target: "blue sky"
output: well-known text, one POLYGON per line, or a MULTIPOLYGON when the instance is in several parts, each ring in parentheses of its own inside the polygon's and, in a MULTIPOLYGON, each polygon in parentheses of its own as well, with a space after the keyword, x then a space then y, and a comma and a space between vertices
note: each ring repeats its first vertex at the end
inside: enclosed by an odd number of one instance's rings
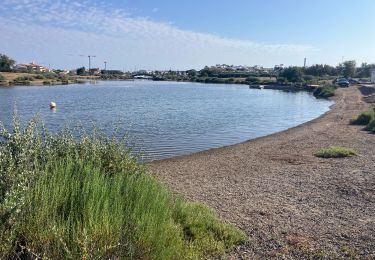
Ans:
POLYGON ((178 69, 201 68, 205 65, 223 64, 275 66, 275 64, 302 65, 305 56, 309 65, 318 63, 336 65, 343 60, 356 60, 358 65, 362 62, 375 63, 375 0, 317 0, 313 1, 293 0, 239 0, 235 1, 209 0, 172 1, 120 0, 105 1, 93 0, 80 1, 76 0, 2 0, 0 6, 0 53, 4 53, 23 63, 32 61, 56 68, 75 68, 83 65, 88 67, 88 55, 96 55, 92 62, 94 67, 103 67, 106 60, 108 69, 178 69))

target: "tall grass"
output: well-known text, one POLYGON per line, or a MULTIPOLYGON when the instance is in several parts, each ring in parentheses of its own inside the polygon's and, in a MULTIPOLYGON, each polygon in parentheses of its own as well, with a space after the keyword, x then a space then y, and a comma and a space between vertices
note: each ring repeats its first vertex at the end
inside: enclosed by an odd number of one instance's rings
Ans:
POLYGON ((57 134, 51 134, 36 120, 32 120, 22 129, 15 115, 11 132, 2 127, 0 133, 0 258, 35 257, 56 259, 65 258, 95 259, 101 258, 150 259, 193 259, 222 256, 235 245, 245 240, 245 235, 233 227, 220 221, 212 210, 201 204, 188 202, 174 195, 151 176, 122 143, 116 137, 108 138, 96 130, 90 134, 80 133, 80 138, 75 138, 72 132, 65 130, 57 134))

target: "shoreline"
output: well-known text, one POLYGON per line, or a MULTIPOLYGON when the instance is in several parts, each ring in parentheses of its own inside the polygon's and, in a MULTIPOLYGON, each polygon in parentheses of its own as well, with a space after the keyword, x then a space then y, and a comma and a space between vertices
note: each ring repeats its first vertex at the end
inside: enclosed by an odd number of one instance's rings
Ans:
POLYGON ((375 157, 374 152, 375 136, 363 131, 360 126, 349 125, 349 120, 357 114, 366 110, 370 105, 363 101, 363 96, 355 86, 347 89, 338 89, 336 96, 331 99, 335 102, 327 112, 317 118, 292 128, 266 136, 253 139, 237 144, 208 150, 186 155, 151 162, 145 165, 156 174, 158 179, 175 191, 191 200, 204 202, 216 210, 220 217, 242 229, 250 238, 250 242, 236 249, 229 258, 233 259, 244 258, 276 258, 279 254, 291 257, 298 257, 320 253, 327 257, 344 256, 348 250, 356 256, 364 257, 375 256, 375 239, 373 235, 375 228, 375 157), (321 159, 313 156, 314 150, 331 145, 340 145, 354 148, 360 155, 352 158, 338 159, 321 159))
MULTIPOLYGON (((150 161, 147 161, 146 164, 153 164, 159 162, 167 161, 177 159, 183 159, 184 157, 188 157, 207 153, 214 152, 217 150, 225 149, 237 146, 239 145, 243 145, 248 143, 255 142, 261 139, 268 138, 291 131, 291 130, 311 124, 323 117, 332 110, 336 103, 334 99, 335 98, 328 98, 328 100, 330 100, 334 102, 333 104, 329 106, 329 110, 325 112, 319 116, 315 118, 300 124, 291 127, 281 131, 276 132, 263 136, 261 136, 249 139, 238 143, 226 145, 219 147, 211 148, 204 150, 195 152, 188 154, 183 155, 179 155, 167 158, 162 159, 158 159, 150 161)), ((268 89, 271 90, 276 90, 278 89, 268 89)), ((278 90, 280 91, 285 91, 283 90, 278 90)))

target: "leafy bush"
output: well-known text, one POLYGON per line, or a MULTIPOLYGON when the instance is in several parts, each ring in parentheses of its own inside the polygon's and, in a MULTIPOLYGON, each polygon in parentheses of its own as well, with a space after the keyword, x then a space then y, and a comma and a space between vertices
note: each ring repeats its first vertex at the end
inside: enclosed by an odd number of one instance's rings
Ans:
POLYGON ((63 258, 84 259, 110 258, 159 259, 197 259, 209 256, 219 257, 236 244, 245 240, 245 236, 232 226, 220 222, 213 212, 201 204, 190 203, 173 195, 153 177, 146 172, 144 168, 123 144, 123 140, 115 137, 109 138, 96 129, 90 135, 82 130, 77 133, 65 130, 57 134, 48 133, 36 119, 31 120, 23 129, 15 115, 12 130, 8 131, 4 127, 0 128, 0 258, 46 258, 59 259, 63 258))
POLYGON ((32 76, 22 76, 21 77, 17 77, 17 78, 13 80, 15 81, 33 81, 34 79, 34 77, 32 76))
POLYGON ((33 77, 36 79, 40 79, 38 80, 44 79, 44 76, 42 75, 37 75, 33 77))
POLYGON ((289 82, 288 81, 287 78, 283 77, 277 77, 277 83, 281 84, 285 84, 289 82))
POLYGON ((31 85, 31 82, 26 80, 20 81, 22 80, 13 80, 11 83, 15 85, 24 85, 26 86, 31 85))
POLYGON ((50 72, 44 72, 43 75, 44 78, 49 79, 54 79, 58 77, 56 73, 50 72))
POLYGON ((323 148, 314 153, 315 156, 323 158, 338 158, 349 157, 357 154, 353 149, 344 147, 340 147, 332 146, 333 147, 323 148))
POLYGON ((370 131, 373 133, 375 133, 375 116, 374 116, 365 128, 365 130, 370 131))
POLYGON ((69 84, 69 80, 67 79, 62 79, 61 82, 61 84, 65 85, 69 84))
POLYGON ((5 77, 1 74, 0 75, 0 81, 5 81, 5 77))
POLYGON ((44 82, 43 80, 43 85, 51 85, 51 81, 49 81, 45 80, 44 82))
POLYGON ((331 97, 335 95, 335 87, 331 86, 320 86, 314 90, 313 95, 317 98, 327 98, 331 97))
POLYGON ((351 124, 358 125, 367 125, 369 124, 371 120, 375 118, 375 112, 373 111, 367 111, 369 112, 364 112, 360 114, 355 118, 351 120, 351 124))

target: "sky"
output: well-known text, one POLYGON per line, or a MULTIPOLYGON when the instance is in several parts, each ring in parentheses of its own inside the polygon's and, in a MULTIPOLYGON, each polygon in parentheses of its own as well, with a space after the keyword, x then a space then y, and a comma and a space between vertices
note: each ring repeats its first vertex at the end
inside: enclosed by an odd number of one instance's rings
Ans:
POLYGON ((375 63, 375 0, 369 0, 232 0, 192 0, 188 1, 166 0, 109 0, 105 1, 99 0, 0 0, 0 52, 13 58, 19 63, 35 62, 52 68, 69 69, 83 66, 88 67, 88 55, 97 56, 92 58, 92 67, 103 68, 106 60, 108 69, 116 69, 130 71, 142 69, 173 70, 200 69, 214 64, 257 65, 269 67, 279 64, 303 66, 303 59, 307 57, 307 65, 318 64, 336 65, 344 60, 355 60, 359 66, 362 62, 375 63))

